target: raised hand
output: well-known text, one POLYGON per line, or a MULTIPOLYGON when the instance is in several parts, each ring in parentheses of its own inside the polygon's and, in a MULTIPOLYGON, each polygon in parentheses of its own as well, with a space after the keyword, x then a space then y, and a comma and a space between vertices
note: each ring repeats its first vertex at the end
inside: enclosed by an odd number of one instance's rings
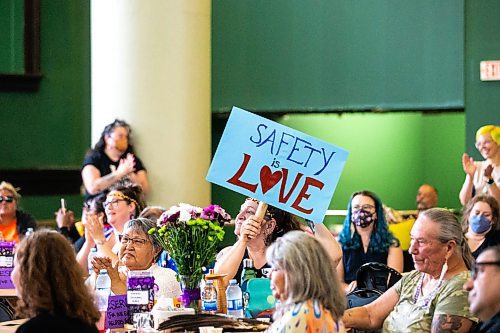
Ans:
POLYGON ((467 174, 471 177, 473 177, 475 172, 476 172, 476 166, 472 157, 471 158, 468 154, 464 153, 462 157, 462 163, 464 171, 467 174))
POLYGON ((135 159, 133 154, 129 153, 130 154, 127 154, 126 158, 121 159, 118 166, 117 171, 122 177, 134 172, 135 170, 135 159))
POLYGON ((95 243, 97 243, 105 240, 104 229, 104 225, 102 217, 98 217, 95 215, 90 215, 92 216, 87 216, 85 230, 87 239, 91 240, 95 243))
MULTIPOLYGON (((93 258, 91 262, 93 270, 94 271, 97 276, 102 268, 108 270, 108 267, 112 267, 112 263, 110 258, 108 257, 103 257, 97 256, 93 258)), ((109 271, 108 274, 109 276, 109 271)))
POLYGON ((485 168, 484 173, 485 178, 489 179, 492 178, 492 173, 494 169, 494 167, 490 164, 485 168))
POLYGON ((56 221, 59 228, 67 227, 68 228, 72 227, 74 225, 75 221, 74 213, 72 211, 65 209, 61 208, 55 213, 56 217, 56 221))
POLYGON ((241 227, 240 234, 240 238, 241 236, 243 240, 248 240, 253 239, 258 236, 261 232, 262 219, 257 218, 257 217, 253 215, 244 221, 241 227))

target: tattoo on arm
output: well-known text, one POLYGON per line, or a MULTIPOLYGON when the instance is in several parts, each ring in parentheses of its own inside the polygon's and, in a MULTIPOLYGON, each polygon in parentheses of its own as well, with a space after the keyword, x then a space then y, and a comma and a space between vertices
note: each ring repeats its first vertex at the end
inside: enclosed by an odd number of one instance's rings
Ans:
POLYGON ((443 314, 435 316, 432 322, 432 328, 431 333, 453 333, 462 332, 464 328, 469 327, 470 328, 471 321, 468 319, 460 316, 443 314))

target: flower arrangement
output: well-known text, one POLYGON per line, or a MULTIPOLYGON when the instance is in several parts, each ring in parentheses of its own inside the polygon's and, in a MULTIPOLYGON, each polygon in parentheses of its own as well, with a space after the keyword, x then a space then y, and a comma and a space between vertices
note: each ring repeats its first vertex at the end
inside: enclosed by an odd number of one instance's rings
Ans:
POLYGON ((224 209, 217 205, 210 205, 204 208, 197 207, 187 204, 182 203, 171 207, 161 215, 157 222, 157 227, 149 230, 149 234, 151 234, 159 241, 175 262, 177 264, 179 281, 183 284, 186 289, 197 289, 200 282, 203 276, 203 268, 214 262, 218 244, 223 240, 224 235, 223 224, 231 220, 230 215, 226 213, 224 209))

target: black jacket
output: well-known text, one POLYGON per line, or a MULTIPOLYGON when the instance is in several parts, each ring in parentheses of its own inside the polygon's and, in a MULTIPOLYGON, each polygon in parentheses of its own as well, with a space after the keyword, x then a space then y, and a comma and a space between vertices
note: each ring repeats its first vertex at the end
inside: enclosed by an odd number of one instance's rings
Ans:
POLYGON ((29 214, 19 210, 17 210, 16 213, 17 229, 18 235, 25 235, 28 228, 33 228, 33 230, 36 230, 38 226, 37 222, 34 218, 34 217, 29 214))

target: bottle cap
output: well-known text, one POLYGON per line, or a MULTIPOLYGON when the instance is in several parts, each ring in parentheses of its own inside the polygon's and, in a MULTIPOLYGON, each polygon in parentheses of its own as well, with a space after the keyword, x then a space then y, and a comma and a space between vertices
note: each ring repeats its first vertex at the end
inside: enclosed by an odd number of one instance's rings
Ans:
POLYGON ((100 269, 99 275, 100 274, 107 274, 107 270, 105 269, 100 269))
POLYGON ((206 283, 206 285, 212 285, 213 284, 213 280, 207 280, 206 283))
POLYGON ((237 284, 237 280, 235 279, 231 279, 229 283, 231 284, 229 285, 236 285, 237 284))

